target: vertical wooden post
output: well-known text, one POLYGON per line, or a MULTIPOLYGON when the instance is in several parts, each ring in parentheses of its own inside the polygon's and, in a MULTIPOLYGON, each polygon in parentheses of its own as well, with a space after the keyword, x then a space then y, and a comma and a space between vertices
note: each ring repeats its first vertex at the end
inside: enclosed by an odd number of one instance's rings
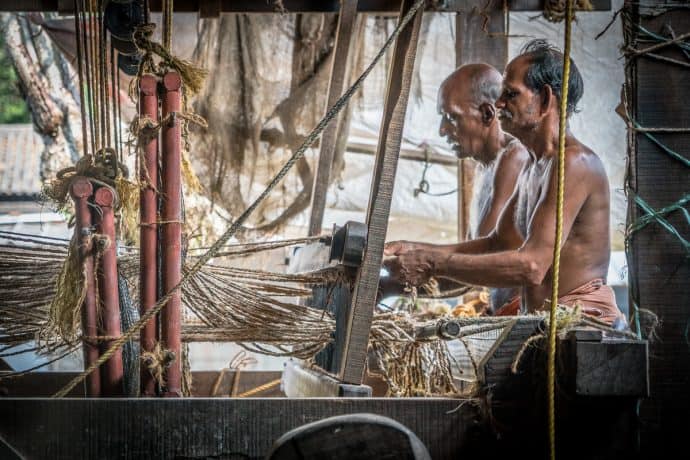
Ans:
MULTIPOLYGON (((654 221, 629 236, 628 266, 630 273, 630 307, 632 323, 636 326, 635 310, 644 309, 656 315, 663 322, 655 329, 654 340, 649 341, 650 397, 642 400, 639 409, 642 458, 651 458, 684 449, 688 431, 685 420, 690 403, 690 394, 687 390, 690 379, 690 348, 688 344, 690 317, 690 261, 688 251, 679 238, 662 227, 661 222, 654 221)), ((656 211, 676 203, 688 194, 690 187, 690 168, 687 163, 690 153, 690 133, 681 130, 690 128, 690 106, 687 102, 690 86, 687 68, 643 54, 628 58, 626 65, 627 96, 632 118, 643 128, 658 128, 658 132, 634 131, 630 133, 628 184, 628 225, 651 213, 642 204, 656 211), (680 156, 676 158, 667 152, 664 146, 680 156)), ((643 30, 657 34, 667 40, 690 30, 690 10, 673 9, 672 2, 658 1, 626 4, 622 15, 631 18, 624 23, 627 47, 643 49, 655 44, 643 30)), ((688 209, 687 202, 674 211, 656 216, 674 227, 680 236, 689 241, 690 226, 683 211, 688 209)), ((652 54, 688 63, 687 53, 680 46, 670 45, 654 50, 652 54)), ((652 320, 643 312, 641 323, 643 332, 652 320)))
MULTIPOLYGON (((506 32, 507 10, 503 10, 502 2, 494 1, 489 11, 484 11, 486 0, 468 0, 466 11, 456 14, 456 67, 471 63, 483 62, 493 66, 502 73, 507 63, 508 53, 508 44, 506 32)), ((458 240, 462 241, 466 238, 469 228, 469 216, 473 185, 474 173, 476 165, 475 161, 470 159, 458 160, 458 240)))
MULTIPOLYGON (((181 130, 180 119, 175 115, 180 111, 181 95, 181 79, 178 73, 170 72, 163 77, 162 118, 166 124, 162 128, 162 189, 163 197, 161 213, 162 227, 162 247, 163 293, 169 293, 181 280, 181 169, 181 130)), ((166 389, 163 396, 181 396, 181 362, 181 302, 180 291, 177 290, 161 312, 161 335, 163 346, 174 354, 174 360, 165 372, 166 389)))
MULTIPOLYGON (((87 368, 98 360, 100 353, 98 344, 95 339, 89 340, 89 338, 98 336, 98 328, 94 265, 92 235, 92 218, 88 200, 93 192, 93 187, 88 179, 84 177, 77 177, 71 183, 70 193, 75 203, 75 238, 78 243, 80 266, 83 266, 86 286, 86 294, 81 310, 82 332, 86 338, 83 342, 84 367, 87 368)), ((99 397, 101 392, 101 381, 99 372, 92 372, 86 378, 86 397, 99 397)))
MULTIPOLYGON (((100 241, 101 246, 100 269, 98 273, 98 284, 101 306, 102 335, 114 338, 121 336, 120 312, 116 248, 117 244, 115 229, 114 211, 113 207, 115 199, 114 191, 107 187, 101 187, 95 193, 94 203, 101 209, 96 218, 98 233, 108 238, 100 241)), ((124 374, 121 349, 118 349, 109 360, 105 362, 101 368, 101 379, 102 395, 107 396, 120 396, 124 394, 123 381, 124 374)), ((101 347, 104 352, 112 345, 113 340, 104 340, 101 347)))
MULTIPOLYGON (((140 315, 144 314, 155 305, 157 298, 157 272, 158 268, 157 253, 157 211, 158 205, 156 192, 158 188, 158 136, 148 141, 143 147, 144 153, 140 170, 140 182, 142 186, 140 199, 140 315)), ((158 101, 157 88, 158 80, 154 75, 146 74, 140 78, 140 116, 149 118, 154 122, 158 122, 158 101)), ((141 352, 152 352, 158 339, 158 320, 155 316, 143 327, 140 334, 141 352)), ((156 392, 156 381, 142 362, 140 373, 140 387, 142 396, 154 396, 156 392)))
MULTIPOLYGON (((423 12, 422 7, 401 32, 397 39, 394 47, 392 63, 389 71, 388 82, 375 165, 366 220, 368 239, 361 266, 356 279, 343 349, 340 375, 342 381, 353 384, 361 384, 364 374, 371 321, 375 304, 385 239, 387 231, 389 214, 409 92, 409 86, 414 66, 418 36, 423 12)), ((403 0, 401 4, 400 19, 410 10, 414 2, 410 0, 403 0)))
MULTIPOLYGON (((339 13, 335 47, 332 54, 331 77, 327 97, 326 110, 332 106, 342 94, 347 74, 349 50, 351 46, 357 13, 357 0, 342 0, 339 13)), ((313 236, 321 233, 328 189, 336 145, 339 121, 342 117, 338 116, 326 127, 321 138, 320 149, 316 178, 314 182, 309 230, 309 235, 313 236)))

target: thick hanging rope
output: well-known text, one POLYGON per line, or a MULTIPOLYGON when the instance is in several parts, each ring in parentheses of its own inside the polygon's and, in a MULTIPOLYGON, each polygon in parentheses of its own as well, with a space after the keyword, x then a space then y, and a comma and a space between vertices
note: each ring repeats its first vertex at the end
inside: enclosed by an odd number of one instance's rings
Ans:
POLYGON ((573 0, 566 0, 566 17, 563 59, 562 90, 560 101, 558 165, 556 231, 553 255, 553 271, 551 304, 549 320, 548 365, 547 379, 548 405, 549 450, 551 460, 555 460, 556 456, 555 398, 556 345, 557 325, 556 317, 558 304, 559 282, 560 256, 563 228, 563 214, 565 167, 565 149, 567 121, 567 105, 569 85, 571 36, 573 9, 573 0))

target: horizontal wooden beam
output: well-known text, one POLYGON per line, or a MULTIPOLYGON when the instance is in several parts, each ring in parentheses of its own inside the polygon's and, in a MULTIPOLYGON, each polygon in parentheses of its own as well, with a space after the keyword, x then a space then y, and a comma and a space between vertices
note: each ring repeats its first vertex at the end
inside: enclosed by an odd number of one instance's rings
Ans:
POLYGON ((473 457, 470 440, 476 440, 482 418, 479 404, 463 404, 458 399, 414 398, 225 398, 59 399, 33 398, 29 399, 0 398, 0 436, 25 458, 37 459, 78 458, 116 459, 127 458, 266 458, 274 441, 287 432, 306 423, 337 415, 367 412, 389 417, 401 423, 417 435, 434 459, 473 457))
MULTIPOLYGON (((422 162, 427 161, 431 164, 438 164, 448 166, 457 167, 458 161, 455 156, 439 154, 435 152, 430 152, 427 156, 423 150, 403 148, 400 149, 399 158, 405 160, 418 161, 422 162)), ((349 141, 347 145, 347 153, 351 153, 371 155, 375 155, 376 151, 376 145, 372 145, 366 143, 349 141)))
MULTIPOLYGON (((283 12, 273 0, 257 1, 235 0, 175 0, 174 9, 178 12, 192 12, 207 11, 207 7, 220 8, 220 12, 233 13, 279 13, 283 12)), ((70 2, 65 3, 61 0, 14 0, 0 3, 0 11, 13 12, 58 12, 67 13, 71 11, 70 2)), ((291 13, 317 12, 330 13, 338 13, 340 0, 281 0, 285 11, 291 13)), ((359 0, 358 5, 358 11, 365 13, 397 13, 400 8, 400 0, 359 0)), ((462 12, 468 10, 470 2, 466 0, 448 0, 438 2, 438 7, 434 8, 429 7, 429 11, 450 12, 462 12)), ((510 11, 542 11, 544 0, 511 0, 510 5, 510 11)), ((611 0, 592 0, 593 11, 611 11, 611 0)), ((161 0, 150 0, 151 11, 161 12, 161 0)), ((497 8, 502 7, 502 2, 494 2, 497 8)))
MULTIPOLYGON (((227 370, 223 371, 192 371, 193 397, 229 396, 230 393, 239 394, 280 378, 281 371, 259 371, 245 370, 236 378, 236 370, 227 370), (237 388, 233 388, 236 384, 237 388)), ((19 378, 0 381, 0 392, 3 397, 49 397, 62 388, 76 376, 77 372, 35 372, 19 378)), ((257 395, 261 397, 268 397, 285 396, 277 385, 257 395)), ((71 397, 84 397, 84 390, 83 386, 77 386, 66 396, 71 397)))

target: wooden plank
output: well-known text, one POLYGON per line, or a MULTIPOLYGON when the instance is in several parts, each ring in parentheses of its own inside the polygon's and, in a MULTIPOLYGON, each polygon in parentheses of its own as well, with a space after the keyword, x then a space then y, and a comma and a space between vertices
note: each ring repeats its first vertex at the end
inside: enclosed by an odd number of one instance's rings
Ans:
MULTIPOLYGON (((650 342, 650 397, 642 401, 640 408, 642 452, 663 456, 663 448, 671 452, 672 446, 682 443, 687 435, 687 424, 675 422, 684 420, 690 407, 690 350, 687 327, 690 316, 690 290, 688 286, 690 271, 687 255, 678 241, 669 233, 654 222, 634 235, 631 247, 632 255, 630 268, 631 284, 636 287, 640 307, 651 310, 662 320, 662 327, 657 330, 658 338, 650 342)), ((639 56, 632 63, 632 80, 628 82, 634 99, 633 114, 642 127, 690 127, 690 107, 686 102, 690 87, 687 68, 639 56)), ((673 203, 687 193, 690 182, 690 169, 666 154, 643 134, 637 133, 635 149, 631 151, 632 189, 653 208, 658 209, 673 203)), ((678 9, 655 16, 638 19, 641 25, 650 31, 666 35, 668 25, 679 35, 690 30, 690 11, 678 9)), ((690 151, 690 133, 654 134, 657 139, 687 159, 690 151)), ((677 212, 668 216, 668 221, 685 237, 690 234, 690 229, 681 214, 677 212)), ((667 46, 654 53, 687 62, 686 58, 675 46, 667 46)), ((629 212, 629 220, 634 221, 644 213, 632 203, 629 212)), ((667 3, 662 1, 644 3, 653 6, 667 3)), ((641 49, 651 43, 637 45, 641 49)), ((635 22, 631 26, 637 32, 635 22)))
POLYGON ((9 399, 0 399, 0 434, 26 458, 59 460, 66 459, 129 459, 152 458, 180 459, 213 458, 265 458, 273 442, 288 431, 308 423, 341 414, 370 413, 389 417, 404 425, 418 436, 433 458, 441 459, 454 458, 465 448, 480 418, 478 405, 466 404, 458 411, 459 401, 451 399, 322 398, 314 399, 144 399, 9 399))
POLYGON ((579 341, 573 340, 571 344, 574 361, 573 377, 574 391, 576 395, 593 396, 624 396, 647 397, 649 392, 647 348, 647 341, 625 340, 605 341, 601 342, 579 341))
MULTIPOLYGON (((62 388, 76 376, 76 372, 37 372, 18 378, 0 381, 0 395, 4 397, 50 397, 62 388)), ((241 371, 236 392, 240 394, 281 377, 281 371, 241 371)), ((212 391, 216 385, 220 371, 192 371, 192 389, 194 397, 212 397, 212 391)), ((225 371, 222 376, 217 386, 216 397, 229 396, 235 381, 235 371, 225 371)), ((261 397, 285 396, 277 386, 260 394, 261 397)), ((73 398, 85 396, 83 386, 77 386, 67 396, 73 398)))
POLYGON ((478 378, 482 386, 491 388, 495 396, 503 398, 520 392, 515 383, 518 379, 511 373, 511 367, 519 351, 527 339, 536 333, 542 320, 537 317, 520 317, 515 319, 513 324, 506 327, 489 351, 478 364, 478 378))
MULTIPOLYGON (((384 245, 387 231, 390 208, 409 92, 409 87, 414 66, 418 36, 423 12, 420 10, 401 32, 395 43, 390 67, 382 120, 366 220, 368 238, 361 267, 358 272, 352 296, 352 304, 347 326, 346 339, 343 343, 342 362, 339 376, 345 383, 360 384, 364 374, 371 320, 376 299, 384 245)), ((400 12, 400 20, 410 10, 414 2, 410 0, 404 0, 400 12)))
MULTIPOLYGON (((281 11, 274 1, 221 0, 221 12, 232 13, 280 13, 281 11)), ((335 13, 339 11, 339 0, 282 0, 282 4, 287 12, 296 13, 312 12, 335 13)), ((0 11, 23 12, 41 11, 46 12, 58 12, 58 0, 14 0, 0 3, 0 11)), ((360 0, 358 11, 369 13, 390 13, 400 11, 400 0, 360 0)), ((463 11, 467 9, 468 0, 447 0, 443 2, 428 2, 427 11, 450 12, 463 11)), ((532 11, 537 12, 543 10, 543 0, 511 0, 510 5, 510 11, 532 11)), ((202 7, 201 3, 209 0, 175 0, 173 9, 177 12, 199 12, 202 7)), ((592 0, 593 11, 611 11, 611 0, 592 0)), ((161 0, 150 0, 151 12, 161 12, 161 0)))
MULTIPOLYGON (((492 8, 486 11, 486 0, 471 0, 466 3, 466 11, 456 14, 456 66, 473 63, 482 62, 492 65, 501 73, 507 64, 508 54, 508 39, 506 33, 507 11, 497 7, 492 8)), ((460 159, 458 163, 458 240, 463 241, 469 233, 470 211, 475 171, 477 163, 471 159, 460 159)), ((501 2, 492 2, 498 4, 501 2)))
POLYGON ((458 207, 457 216, 458 224, 457 237, 459 242, 465 241, 469 238, 470 216, 470 211, 473 193, 474 180, 476 163, 473 159, 461 159, 457 161, 458 207))
MULTIPOLYGON (((332 61, 326 108, 327 111, 341 97, 348 73, 350 51, 356 42, 353 38, 357 14, 357 0, 343 0, 340 8, 335 46, 331 57, 332 61)), ((317 172, 312 193, 311 213, 308 232, 309 237, 321 234, 326 201, 336 145, 338 129, 341 117, 339 114, 325 129, 321 138, 317 172)))

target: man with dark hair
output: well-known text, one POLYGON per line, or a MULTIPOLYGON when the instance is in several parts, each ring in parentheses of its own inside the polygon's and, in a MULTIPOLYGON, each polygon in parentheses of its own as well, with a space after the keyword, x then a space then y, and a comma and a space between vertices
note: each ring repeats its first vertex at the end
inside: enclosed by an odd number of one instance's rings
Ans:
MULTIPOLYGON (((387 244, 387 257, 384 262, 392 277, 402 284, 420 286, 430 278, 451 279, 470 284, 496 286, 522 286, 521 311, 531 312, 543 308, 551 293, 553 253, 557 207, 557 171, 559 120, 559 101, 562 85, 562 54, 544 41, 533 41, 506 68, 502 93, 496 103, 502 128, 519 139, 530 153, 533 159, 520 176, 519 185, 501 216, 495 231, 486 237, 454 245, 434 245, 419 249, 405 250, 405 246, 395 242, 387 244)), ((611 288, 605 285, 610 253, 609 212, 609 184, 602 162, 596 154, 580 142, 567 129, 565 151, 565 200, 563 206, 563 230, 559 290, 559 303, 567 305, 580 304, 583 312, 611 323, 622 317, 611 288)), ((569 84, 573 89, 568 98, 569 113, 573 112, 582 94, 582 77, 572 60, 569 84)))
MULTIPOLYGON (((438 112, 442 117, 438 135, 445 137, 458 158, 471 158, 479 162, 472 201, 469 234, 471 238, 485 237, 494 230, 501 212, 512 195, 521 172, 529 160, 529 154, 519 141, 501 129, 495 103, 501 92, 502 76, 496 69, 486 63, 466 64, 457 69, 441 84, 438 95, 438 112)), ((514 289, 494 289, 491 294, 493 307, 498 308, 515 295, 514 289)), ((427 248, 427 244, 408 242, 404 244, 406 250, 427 248)), ((389 245, 386 251, 393 253, 397 250, 389 245)), ((401 251, 403 242, 396 245, 401 251)))

